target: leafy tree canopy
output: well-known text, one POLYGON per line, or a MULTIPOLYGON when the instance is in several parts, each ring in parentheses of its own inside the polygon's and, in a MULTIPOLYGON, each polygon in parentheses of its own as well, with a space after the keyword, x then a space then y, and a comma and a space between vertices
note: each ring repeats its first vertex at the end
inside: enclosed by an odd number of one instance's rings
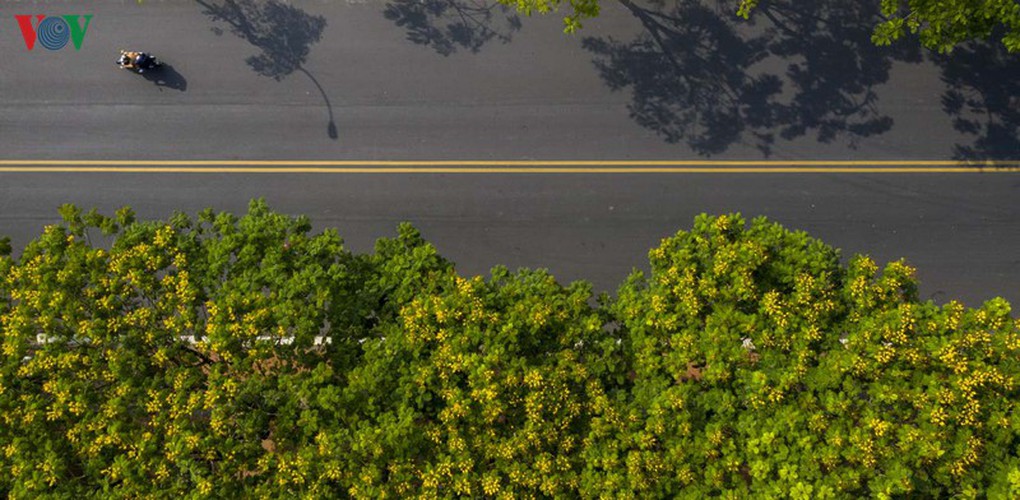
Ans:
POLYGON ((613 296, 595 297, 585 281, 563 286, 545 271, 493 269, 489 277, 463 277, 412 226, 405 225, 367 254, 352 254, 334 230, 312 235, 307 218, 284 216, 256 200, 242 218, 206 210, 194 218, 179 213, 164 221, 138 221, 128 208, 111 217, 65 205, 62 222, 13 255, 5 244, 0 250, 0 492, 9 497, 344 497, 467 496, 513 498, 532 496, 704 497, 1009 496, 1020 494, 1018 389, 1020 325, 1001 298, 971 310, 954 301, 942 306, 918 300, 913 270, 900 261, 880 268, 859 255, 843 265, 835 248, 761 218, 746 223, 739 215, 703 216, 650 252, 650 274, 634 272, 613 296))
MULTIPOLYGON (((917 35, 924 47, 944 53, 965 41, 997 36, 1010 52, 1020 52, 1020 3, 1016 0, 984 0, 980 1, 964 0, 872 0, 880 3, 883 18, 877 21, 872 39, 876 45, 888 45, 909 34, 917 35)), ((571 12, 564 17, 565 32, 571 33, 582 27, 583 21, 598 16, 600 11, 599 0, 569 0, 571 12)), ((533 12, 544 14, 558 10, 562 0, 498 0, 503 4, 514 7, 521 13, 529 15, 533 12)), ((738 0, 736 14, 748 19, 761 0, 738 0)), ((631 0, 622 0, 626 5, 631 0)))
MULTIPOLYGON (((596 17, 600 14, 599 0, 568 0, 571 12, 564 17, 564 32, 572 33, 581 28, 584 20, 596 17)), ((518 12, 529 16, 533 13, 546 14, 558 11, 563 0, 497 0, 503 4, 516 8, 518 12)))
POLYGON ((966 0, 911 0, 905 3, 893 0, 882 0, 881 5, 884 21, 877 26, 872 39, 877 45, 888 45, 907 34, 917 34, 925 47, 945 54, 963 42, 975 39, 986 39, 996 34, 1009 52, 1020 52, 1020 3, 1015 0, 986 0, 977 2, 966 0))

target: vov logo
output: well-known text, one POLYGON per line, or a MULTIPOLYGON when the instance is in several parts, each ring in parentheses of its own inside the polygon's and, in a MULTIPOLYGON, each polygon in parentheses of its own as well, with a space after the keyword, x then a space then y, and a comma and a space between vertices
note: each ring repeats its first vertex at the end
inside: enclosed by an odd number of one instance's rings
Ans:
POLYGON ((53 51, 59 50, 65 47, 69 41, 73 42, 75 49, 79 51, 93 15, 88 15, 61 15, 57 16, 35 15, 15 15, 18 24, 28 50, 33 50, 37 42, 46 49, 53 51))

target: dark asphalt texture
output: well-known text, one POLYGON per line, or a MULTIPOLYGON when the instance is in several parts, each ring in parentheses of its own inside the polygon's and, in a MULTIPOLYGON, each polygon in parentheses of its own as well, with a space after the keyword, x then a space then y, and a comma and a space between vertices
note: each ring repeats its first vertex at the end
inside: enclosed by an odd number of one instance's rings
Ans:
MULTIPOLYGON (((605 2, 602 15, 575 36, 562 35, 558 18, 519 18, 463 0, 258 2, 257 11, 224 9, 222 0, 32 2, 0 2, 0 159, 481 160, 563 159, 608 160, 756 159, 871 160, 1020 159, 1020 61, 992 44, 971 44, 944 58, 913 49, 910 43, 878 50, 868 40, 873 10, 835 0, 821 0, 742 23, 720 9, 690 3, 661 8, 605 2), (13 14, 94 14, 81 50, 26 50, 13 14), (170 66, 146 78, 114 68, 119 48, 151 50, 170 66)), ((484 273, 491 265, 546 267, 563 281, 590 279, 599 290, 613 290, 631 269, 647 267, 646 252, 662 238, 690 225, 695 214, 740 211, 746 216, 766 215, 792 229, 804 230, 849 254, 866 253, 882 263, 902 257, 919 269, 922 295, 941 303, 955 297, 972 306, 997 295, 1020 304, 1020 174, 470 174, 132 174, 0 173, 0 232, 21 246, 56 219, 56 207, 65 201, 109 211, 130 204, 144 217, 167 217, 175 208, 193 212, 208 206, 242 213, 250 197, 265 197, 277 210, 310 215, 318 228, 337 227, 354 250, 368 250, 376 237, 392 235, 399 220, 410 220, 465 274, 484 273)))

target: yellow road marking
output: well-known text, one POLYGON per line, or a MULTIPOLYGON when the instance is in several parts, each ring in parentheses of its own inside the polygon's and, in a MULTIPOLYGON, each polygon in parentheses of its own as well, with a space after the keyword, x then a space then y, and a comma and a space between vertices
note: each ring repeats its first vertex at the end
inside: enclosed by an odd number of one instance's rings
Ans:
POLYGON ((1005 169, 926 168, 755 168, 569 168, 366 168, 223 168, 167 167, 142 168, 120 167, 107 168, 99 167, 50 167, 32 168, 0 167, 0 173, 180 173, 225 174, 248 173, 256 174, 309 173, 338 174, 541 174, 636 174, 643 173, 676 174, 754 174, 777 173, 867 173, 871 174, 886 173, 979 173, 1020 172, 1017 168, 1005 169))
POLYGON ((399 173, 442 174, 526 173, 567 174, 684 173, 941 173, 1020 172, 1020 160, 998 161, 906 160, 716 160, 648 160, 604 161, 590 160, 517 160, 505 161, 483 160, 401 161, 232 160, 0 160, 0 172, 19 173, 45 172, 80 173, 346 173, 391 174, 399 173))

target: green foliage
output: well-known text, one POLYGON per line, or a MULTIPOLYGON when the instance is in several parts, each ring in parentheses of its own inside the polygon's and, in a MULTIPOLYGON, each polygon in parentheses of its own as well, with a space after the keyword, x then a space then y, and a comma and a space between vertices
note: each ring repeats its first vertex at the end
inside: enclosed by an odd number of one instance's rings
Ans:
MULTIPOLYGON (((584 20, 596 17, 600 14, 599 0, 569 0, 569 4, 572 10, 571 14, 564 17, 564 33, 572 33, 581 28, 584 20)), ((497 0, 503 4, 515 8, 522 14, 529 16, 533 13, 546 14, 557 11, 563 0, 497 0)))
POLYGON ((792 447, 811 446, 781 427, 795 422, 796 408, 808 368, 818 363, 820 347, 839 343, 830 335, 843 312, 837 297, 840 275, 837 252, 802 233, 792 233, 759 218, 746 230, 740 217, 698 217, 694 229, 668 239, 650 253, 652 275, 648 280, 638 272, 621 288, 611 314, 621 323, 623 349, 629 364, 627 377, 609 389, 622 404, 601 406, 594 416, 592 444, 587 450, 592 472, 589 493, 612 491, 622 494, 635 491, 661 497, 684 493, 699 496, 730 490, 746 497, 750 492, 771 496, 791 489, 798 483, 787 473, 775 478, 781 465, 806 473, 804 466, 789 459, 811 456, 792 447), (747 481, 757 475, 761 482, 747 481))
POLYGON ((52 491, 76 497, 88 494, 133 497, 161 493, 223 496, 231 492, 296 481, 291 461, 300 459, 287 446, 304 441, 311 427, 301 406, 325 384, 337 383, 329 359, 358 347, 359 330, 331 328, 349 314, 351 270, 358 267, 334 231, 308 237, 308 220, 274 214, 261 202, 253 202, 245 218, 204 212, 196 222, 178 213, 168 222, 137 223, 126 209, 113 220, 66 205, 60 209, 66 225, 47 227, 40 239, 29 244, 16 263, 3 268, 3 363, 0 373, 3 454, 0 486, 16 497, 31 497, 52 491), (109 251, 87 244, 90 228, 116 236, 109 251), (333 341, 328 350, 314 344, 316 335, 333 341), (266 446, 281 452, 267 455, 266 446))
POLYGON ((515 498, 532 494, 558 496, 576 490, 581 461, 576 452, 585 429, 586 385, 592 375, 583 362, 601 337, 602 322, 589 305, 590 287, 579 283, 565 289, 544 272, 523 271, 513 275, 498 267, 489 282, 477 277, 469 281, 451 274, 443 276, 443 292, 421 294, 401 309, 399 320, 384 326, 381 337, 366 342, 363 363, 352 371, 344 405, 352 411, 351 449, 342 468, 352 474, 350 494, 363 497, 404 496, 412 492, 429 496, 509 495, 515 498))
MULTIPOLYGON (((909 34, 917 36, 922 46, 941 53, 948 53, 959 44, 972 40, 984 40, 996 35, 1009 52, 1020 52, 1020 4, 1015 0, 879 0, 883 18, 875 27, 871 41, 878 46, 887 46, 909 34)), ((758 5, 760 0, 740 0, 737 13, 746 20, 758 5)))
POLYGON ((681 232, 651 252, 651 279, 635 274, 621 289, 612 312, 624 329, 621 335, 630 371, 622 382, 608 388, 616 404, 597 404, 586 453, 590 469, 582 493, 593 496, 604 494, 701 497, 725 493, 742 497, 822 497, 915 495, 939 497, 1008 486, 999 467, 1016 462, 1017 364, 1020 334, 1005 300, 997 299, 969 312, 956 302, 942 307, 918 302, 911 269, 900 262, 890 263, 880 275, 871 260, 857 256, 843 269, 834 250, 802 233, 791 233, 763 219, 755 219, 747 230, 739 217, 699 217, 690 233, 681 232))
POLYGON ((882 0, 881 5, 885 20, 876 27, 872 40, 878 45, 888 45, 907 34, 917 34, 925 47, 943 53, 950 52, 957 44, 974 39, 986 39, 999 30, 1002 42, 1010 52, 1020 52, 1020 4, 1015 0, 984 0, 980 1, 962 0, 910 0, 906 2, 891 0, 882 0))
MULTIPOLYGON (((881 46, 889 45, 908 34, 918 35, 922 46, 943 53, 949 52, 956 46, 966 41, 986 39, 996 33, 1009 52, 1020 52, 1020 4, 1015 0, 907 0, 871 0, 880 2, 884 19, 876 25, 872 39, 875 44, 881 46)), ((584 20, 598 17, 600 10, 599 0, 570 0, 571 13, 564 17, 564 32, 572 33, 581 28, 584 20)), ((499 0, 502 4, 516 8, 518 12, 529 16, 533 13, 546 14, 557 11, 563 0, 499 0)), ((760 0, 738 0, 736 14, 746 20, 759 5, 760 0)), ((621 0, 627 4, 631 0, 621 0)))
POLYGON ((138 221, 128 208, 111 217, 61 206, 62 224, 48 227, 16 257, 0 251, 0 493, 13 498, 56 497, 501 497, 686 497, 1016 496, 1020 488, 1018 377, 1020 373, 1020 324, 1001 298, 974 309, 919 301, 912 270, 900 261, 880 269, 864 256, 842 264, 836 249, 759 217, 748 224, 738 215, 702 217, 649 253, 651 274, 633 273, 612 298, 595 299, 587 282, 562 286, 545 271, 493 269, 490 277, 464 278, 409 224, 365 255, 350 254, 334 230, 312 235, 307 218, 283 216, 256 200, 242 218, 206 210, 194 218, 177 213, 165 221, 138 221))

